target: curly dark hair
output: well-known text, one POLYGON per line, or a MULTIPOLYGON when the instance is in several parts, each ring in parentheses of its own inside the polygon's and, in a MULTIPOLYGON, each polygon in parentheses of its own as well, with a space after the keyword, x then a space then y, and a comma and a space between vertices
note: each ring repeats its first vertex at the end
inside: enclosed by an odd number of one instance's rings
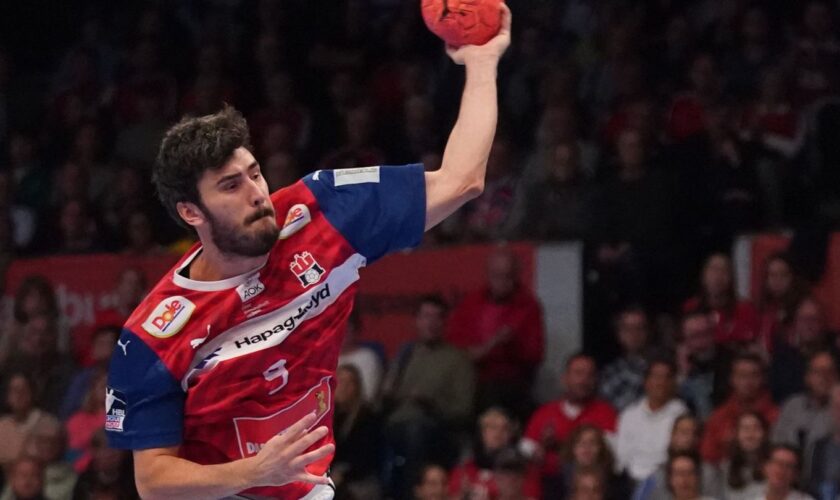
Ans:
POLYGON ((247 123, 243 115, 232 107, 225 105, 223 109, 215 114, 197 117, 186 117, 167 131, 160 146, 153 174, 152 180, 156 187, 159 198, 170 215, 182 226, 187 226, 178 214, 176 207, 178 202, 190 202, 203 207, 197 184, 204 172, 210 169, 219 169, 227 162, 237 148, 242 147, 250 149, 250 137, 247 123))

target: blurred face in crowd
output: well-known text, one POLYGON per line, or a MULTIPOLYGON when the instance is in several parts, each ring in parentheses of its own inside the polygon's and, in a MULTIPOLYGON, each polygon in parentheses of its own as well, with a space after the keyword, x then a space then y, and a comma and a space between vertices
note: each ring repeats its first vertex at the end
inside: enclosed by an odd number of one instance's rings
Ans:
POLYGON ((799 461, 797 455, 790 450, 784 449, 775 449, 765 463, 763 468, 767 484, 769 490, 784 491, 792 488, 798 476, 799 461))
POLYGON ((746 360, 739 360, 734 363, 730 380, 732 389, 732 393, 738 400, 745 401, 751 401, 758 397, 763 386, 763 377, 762 368, 757 362, 746 360))
POLYGON ((7 391, 6 402, 11 412, 16 415, 27 415, 32 408, 33 404, 33 389, 27 379, 21 375, 15 375, 9 380, 7 391))
POLYGON ((646 314, 640 311, 628 311, 621 314, 618 320, 617 329, 617 334, 619 342, 626 353, 631 354, 637 354, 644 348, 647 343, 649 334, 649 327, 646 314))
POLYGON ((604 497, 604 486, 599 475, 593 472, 586 472, 575 475, 574 486, 572 497, 573 500, 602 500, 604 497))
POLYGON ((716 91, 719 83, 719 79, 714 59, 708 55, 703 55, 696 58, 692 64, 690 72, 690 79, 694 88, 701 93, 716 91))
POLYGON ((766 40, 769 28, 766 12, 758 8, 752 8, 745 14, 742 26, 742 34, 745 40, 753 42, 762 42, 766 40))
POLYGON ((708 258, 704 267, 702 275, 702 284, 704 289, 707 294, 714 297, 727 293, 731 290, 733 281, 731 263, 729 258, 722 254, 717 254, 708 258))
POLYGON ((490 293, 492 298, 499 301, 504 300, 512 296, 517 287, 518 279, 518 268, 515 257, 512 253, 503 251, 495 253, 488 258, 487 269, 487 276, 490 293))
POLYGON ((587 429, 579 434, 577 441, 573 444, 572 453, 576 466, 583 467, 596 465, 599 456, 602 451, 601 448, 602 445, 599 432, 593 429, 587 429))
POLYGON ((416 319, 416 326, 419 340, 424 343, 431 343, 439 340, 443 337, 445 322, 445 310, 439 305, 431 302, 427 302, 420 305, 416 319))
POLYGON ((294 183, 297 179, 297 169, 294 158, 291 154, 280 152, 270 156, 266 162, 264 170, 264 175, 271 190, 276 190, 294 183))
POLYGON ((748 453, 752 453, 757 452, 766 438, 766 431, 761 421, 754 414, 744 414, 738 420, 736 426, 736 440, 739 448, 748 453))
POLYGON ((438 466, 431 466, 426 468, 421 481, 419 485, 415 487, 415 497, 419 500, 445 500, 447 497, 447 487, 448 479, 446 471, 442 468, 438 466))
POLYGON ((619 164, 622 170, 638 170, 644 166, 645 154, 642 135, 638 131, 631 129, 627 129, 620 134, 618 141, 618 150, 619 164))
POLYGON ((80 201, 71 201, 62 206, 60 217, 60 227, 63 238, 67 241, 72 241, 84 238, 90 235, 92 223, 86 208, 80 201))
MULTIPOLYGON (((209 230, 210 238, 220 252, 226 255, 248 257, 258 257, 266 255, 277 240, 280 231, 275 218, 275 213, 269 198, 268 186, 253 155, 245 147, 238 147, 225 165, 217 170, 207 169, 198 182, 198 190, 203 207, 198 209, 204 217, 198 224, 197 229, 209 230)), ((179 203, 178 206, 183 208, 193 204, 179 203)))
POLYGON ((569 364, 564 375, 564 383, 566 391, 566 399, 573 403, 582 404, 591 398, 594 394, 596 388, 597 378, 597 369, 593 359, 587 357, 578 357, 569 364))
POLYGON ((805 299, 798 306, 795 313, 793 339, 801 345, 811 345, 816 344, 822 341, 825 333, 825 322, 821 307, 817 302, 812 299, 805 299))
POLYGON ((28 498, 33 498, 41 494, 43 490, 43 470, 39 464, 35 461, 30 459, 20 459, 13 467, 10 480, 11 488, 15 497, 23 499, 28 498))
POLYGON ((35 429, 31 435, 27 452, 31 457, 36 459, 45 464, 49 464, 61 460, 65 449, 66 437, 62 429, 61 425, 52 421, 46 420, 35 429))
POLYGON ((790 290, 793 280, 793 272, 789 265, 783 259, 775 259, 770 261, 767 267, 766 284, 766 288, 770 295, 775 298, 781 298, 790 290))
POLYGON ((827 402, 830 396, 832 387, 836 384, 838 377, 836 363, 832 355, 826 352, 815 355, 810 361, 805 377, 805 384, 811 397, 820 402, 827 402))
POLYGON ((18 347, 21 352, 30 356, 39 356, 53 352, 56 348, 57 336, 54 323, 47 315, 41 314, 30 317, 27 323, 23 326, 24 332, 19 341, 18 347))
POLYGON ((482 443, 485 451, 490 452, 496 451, 509 445, 512 439, 513 435, 512 423, 508 417, 500 411, 488 410, 482 417, 480 421, 480 430, 482 443))
POLYGON ((40 288, 32 287, 22 298, 22 305, 21 307, 26 317, 30 318, 37 315, 47 315, 50 311, 50 301, 40 288))
POLYGON ((336 381, 335 404, 340 407, 347 405, 351 405, 359 401, 361 397, 360 381, 356 373, 352 370, 345 367, 341 367, 337 370, 336 377, 336 381))
POLYGON ((494 476, 498 490, 498 499, 504 499, 517 500, 523 498, 524 472, 515 470, 495 470, 494 476))
POLYGON ((673 493, 675 500, 695 500, 699 495, 699 480, 698 473, 695 462, 686 457, 680 457, 673 460, 670 464, 670 473, 669 484, 670 488, 673 493))
POLYGON ((689 354, 698 354, 710 352, 715 346, 713 324, 711 319, 708 315, 702 314, 696 314, 686 318, 683 323, 683 342, 689 354))
POLYGON ((562 142, 555 147, 553 156, 552 156, 548 174, 550 179, 560 183, 568 182, 576 178, 580 169, 579 148, 576 143, 570 142, 562 142))
POLYGON ((676 421, 672 430, 671 438, 669 448, 672 451, 691 451, 696 449, 699 443, 699 422, 693 417, 687 416, 680 418, 676 421))
POLYGON ((662 363, 656 363, 650 368, 644 384, 645 394, 650 404, 662 405, 671 400, 674 396, 676 389, 676 383, 673 371, 669 365, 662 363))
POLYGON ((148 215, 143 212, 139 211, 131 214, 128 221, 128 231, 127 231, 130 247, 141 250, 146 249, 154 244, 154 238, 151 221, 148 215))

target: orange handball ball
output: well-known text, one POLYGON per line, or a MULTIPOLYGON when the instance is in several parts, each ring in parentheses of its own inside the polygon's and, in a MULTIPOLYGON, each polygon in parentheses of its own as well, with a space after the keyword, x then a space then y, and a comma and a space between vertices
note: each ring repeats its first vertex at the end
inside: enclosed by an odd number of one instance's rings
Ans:
POLYGON ((465 45, 484 45, 498 33, 501 27, 501 6, 502 0, 422 0, 421 7, 424 20, 429 29, 448 44, 454 47, 459 47, 465 45))

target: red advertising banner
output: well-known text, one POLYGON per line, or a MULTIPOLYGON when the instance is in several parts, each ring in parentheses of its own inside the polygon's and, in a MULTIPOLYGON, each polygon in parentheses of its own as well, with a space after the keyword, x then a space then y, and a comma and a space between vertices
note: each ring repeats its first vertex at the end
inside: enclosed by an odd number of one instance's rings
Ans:
MULTIPOLYGON (((833 234, 830 240, 826 263, 826 268, 821 280, 814 286, 814 294, 826 309, 827 320, 830 328, 834 330, 840 330, 840 234, 833 234)), ((788 246, 790 241, 789 237, 778 235, 761 235, 753 238, 752 242, 750 283, 751 297, 755 300, 759 295, 767 258, 777 252, 785 250, 788 246)))
MULTIPOLYGON (((358 301, 362 315, 364 339, 379 341, 385 346, 387 353, 393 354, 399 346, 414 336, 414 312, 419 299, 424 295, 432 293, 440 294, 453 305, 465 294, 481 287, 485 279, 485 262, 495 246, 466 246, 391 255, 363 270, 358 301)), ((55 288, 61 310, 67 317, 69 327, 92 324, 97 311, 112 307, 114 300, 113 292, 120 272, 129 267, 135 267, 143 270, 151 287, 178 259, 177 255, 142 258, 105 254, 89 256, 66 256, 17 260, 9 269, 6 280, 5 296, 12 296, 25 278, 30 275, 41 275, 48 279, 55 288)), ((526 244, 510 246, 520 260, 523 284, 534 287, 534 246, 526 244)))

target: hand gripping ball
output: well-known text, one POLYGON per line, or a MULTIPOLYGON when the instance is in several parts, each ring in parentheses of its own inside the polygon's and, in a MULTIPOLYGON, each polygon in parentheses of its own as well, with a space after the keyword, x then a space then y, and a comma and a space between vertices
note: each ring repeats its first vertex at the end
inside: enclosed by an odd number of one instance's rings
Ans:
POLYGON ((501 25, 501 6, 502 0, 422 0, 421 7, 424 20, 429 29, 448 44, 454 47, 459 47, 465 45, 483 45, 495 36, 499 32, 501 25))

